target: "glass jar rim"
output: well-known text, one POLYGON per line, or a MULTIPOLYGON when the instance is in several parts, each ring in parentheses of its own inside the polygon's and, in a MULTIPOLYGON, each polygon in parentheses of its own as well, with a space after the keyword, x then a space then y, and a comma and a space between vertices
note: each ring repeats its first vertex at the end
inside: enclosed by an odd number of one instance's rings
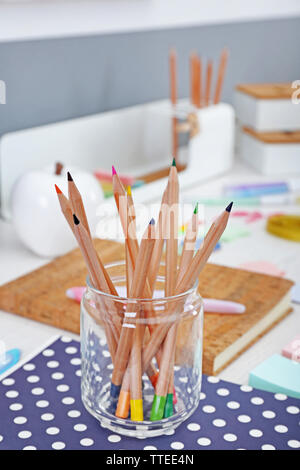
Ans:
MULTIPOLYGON (((164 297, 140 298, 133 298, 123 297, 104 292, 92 286, 91 281, 89 275, 86 278, 86 282, 87 286, 91 291, 95 293, 106 297, 112 300, 117 301, 129 301, 133 303, 142 303, 140 302, 146 303, 155 302, 159 303, 166 302, 176 301, 185 297, 187 297, 193 293, 197 293, 202 301, 202 297, 198 291, 198 283, 199 285, 198 278, 193 286, 189 289, 181 293, 172 296, 164 297)), ((125 260, 121 260, 103 265, 107 269, 120 265, 125 265, 125 260)), ((165 265, 162 262, 161 265, 165 265)))

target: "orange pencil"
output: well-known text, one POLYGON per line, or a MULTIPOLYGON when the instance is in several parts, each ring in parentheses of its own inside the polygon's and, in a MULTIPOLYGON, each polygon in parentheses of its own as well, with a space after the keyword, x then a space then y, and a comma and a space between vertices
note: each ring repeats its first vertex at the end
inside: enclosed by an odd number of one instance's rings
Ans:
POLYGON ((211 98, 211 91, 212 81, 213 65, 211 60, 209 60, 207 64, 206 73, 205 93, 205 106, 209 106, 211 98))
POLYGON ((218 73, 215 92, 214 100, 214 104, 215 104, 219 103, 221 96, 221 95, 224 79, 229 53, 227 48, 224 48, 221 54, 219 65, 218 73))

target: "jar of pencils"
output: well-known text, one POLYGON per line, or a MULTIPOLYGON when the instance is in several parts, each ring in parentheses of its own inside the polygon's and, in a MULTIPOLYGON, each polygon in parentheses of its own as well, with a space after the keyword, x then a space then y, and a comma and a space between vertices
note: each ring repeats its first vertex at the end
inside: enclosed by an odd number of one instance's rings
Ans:
POLYGON ((81 344, 82 366, 81 389, 83 402, 87 410, 100 421, 101 426, 120 434, 141 438, 157 436, 170 433, 192 414, 198 406, 200 397, 202 370, 202 345, 203 303, 195 285, 186 291, 170 297, 164 297, 165 273, 165 266, 161 265, 156 280, 153 299, 127 298, 126 273, 126 262, 120 261, 106 266, 106 270, 114 286, 116 295, 108 294, 95 289, 87 278, 87 287, 81 303, 81 344))

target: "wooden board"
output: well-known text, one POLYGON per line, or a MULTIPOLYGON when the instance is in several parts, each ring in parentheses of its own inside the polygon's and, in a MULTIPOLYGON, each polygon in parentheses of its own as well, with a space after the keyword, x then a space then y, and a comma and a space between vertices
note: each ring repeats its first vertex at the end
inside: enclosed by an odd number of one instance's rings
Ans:
POLYGON ((295 90, 291 85, 291 83, 256 83, 254 84, 240 84, 236 86, 236 90, 251 96, 258 99, 291 99, 292 94, 295 90))
POLYGON ((300 144, 300 131, 286 131, 278 132, 280 131, 272 132, 260 132, 256 131, 251 128, 244 126, 243 128, 243 132, 260 141, 265 143, 272 144, 300 144))
MULTIPOLYGON (((199 291, 203 297, 231 300, 245 304, 247 310, 244 315, 231 315, 209 314, 205 315, 204 334, 203 371, 208 374, 213 374, 215 357, 244 334, 266 315, 290 289, 293 283, 285 279, 212 264, 208 264, 200 275, 199 282, 199 291)), ((73 286, 85 285, 86 269, 79 248, 32 272, 0 287, 0 309, 76 333, 80 332, 79 305, 65 296, 66 290, 73 286)), ((124 246, 118 243, 104 240, 95 240, 95 245, 105 263, 124 259, 124 246)), ((288 311, 282 311, 281 319, 286 315, 288 311)), ((258 335, 250 344, 257 340, 258 335)), ((269 324, 265 331, 269 329, 269 324)))

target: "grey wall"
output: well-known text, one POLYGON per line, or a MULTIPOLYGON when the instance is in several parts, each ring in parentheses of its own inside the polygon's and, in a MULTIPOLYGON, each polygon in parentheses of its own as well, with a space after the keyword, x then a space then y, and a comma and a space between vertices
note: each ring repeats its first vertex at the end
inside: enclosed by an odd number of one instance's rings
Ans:
POLYGON ((188 56, 191 49, 196 49, 205 56, 217 58, 222 47, 226 45, 230 48, 231 54, 224 88, 223 99, 232 103, 234 85, 240 82, 271 81, 286 81, 300 79, 300 56, 298 48, 300 41, 300 18, 281 20, 207 26, 183 29, 101 36, 5 43, 0 44, 0 79, 6 81, 7 93, 7 105, 0 105, 0 135, 6 132, 85 115, 134 104, 158 99, 168 96, 168 51, 171 46, 176 46, 179 58, 179 96, 186 96, 188 92, 188 56))

